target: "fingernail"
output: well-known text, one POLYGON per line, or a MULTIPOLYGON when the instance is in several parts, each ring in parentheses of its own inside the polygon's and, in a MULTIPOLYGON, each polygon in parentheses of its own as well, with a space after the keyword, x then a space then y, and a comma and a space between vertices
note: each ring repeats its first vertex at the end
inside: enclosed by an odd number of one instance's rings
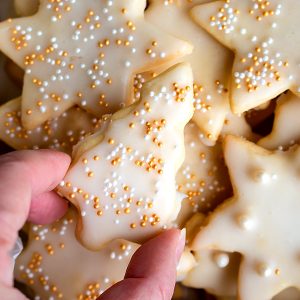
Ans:
POLYGON ((185 228, 181 230, 178 242, 177 244, 176 253, 177 262, 179 262, 180 259, 183 252, 185 246, 186 236, 186 230, 185 228))

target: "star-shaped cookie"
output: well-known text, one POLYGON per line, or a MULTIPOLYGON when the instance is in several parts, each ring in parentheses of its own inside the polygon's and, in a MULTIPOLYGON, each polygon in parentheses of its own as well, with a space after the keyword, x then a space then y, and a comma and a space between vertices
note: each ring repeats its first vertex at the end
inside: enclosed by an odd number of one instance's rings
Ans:
POLYGON ((145 15, 147 20, 153 24, 178 38, 188 41, 194 46, 193 52, 189 55, 179 59, 177 61, 189 62, 192 66, 194 78, 195 114, 193 120, 199 127, 203 134, 205 143, 211 145, 215 143, 222 128, 226 116, 230 109, 229 104, 228 81, 229 81, 233 58, 232 53, 214 39, 203 29, 195 23, 190 15, 191 8, 198 4, 206 2, 208 0, 198 0, 194 1, 180 0, 173 1, 151 0, 145 15))
POLYGON ((6 21, 0 24, 0 49, 26 71, 22 99, 22 121, 25 128, 32 129, 49 119, 59 116, 65 111, 76 104, 99 117, 106 113, 114 112, 127 102, 127 98, 131 93, 131 81, 135 73, 146 71, 160 64, 177 58, 191 52, 192 48, 188 43, 177 39, 163 32, 144 20, 144 11, 146 4, 146 0, 113 0, 100 2, 93 0, 63 0, 59 1, 41 0, 38 13, 30 17, 6 21))
POLYGON ((263 147, 272 150, 278 149, 281 150, 285 150, 294 145, 295 144, 299 144, 300 140, 300 99, 296 96, 290 92, 289 92, 279 97, 276 108, 275 113, 275 117, 272 131, 270 134, 259 141, 258 144, 263 147))
POLYGON ((167 225, 174 221, 178 214, 183 196, 176 192, 175 176, 184 159, 184 127, 192 117, 194 111, 193 104, 193 83, 192 70, 188 64, 181 64, 145 84, 143 87, 140 101, 120 111, 113 115, 105 130, 90 137, 76 147, 73 158, 73 164, 59 188, 60 193, 72 202, 80 210, 81 218, 77 228, 78 235, 83 244, 90 249, 99 249, 106 243, 116 238, 122 238, 136 242, 143 241, 158 233, 167 225))
POLYGON ((217 39, 235 52, 235 57, 232 74, 231 85, 231 105, 234 113, 242 113, 271 99, 288 89, 299 95, 300 91, 300 50, 299 46, 300 42, 299 21, 300 16, 298 0, 274 0, 270 1, 254 0, 225 0, 201 5, 193 9, 192 13, 197 22, 217 39))
POLYGON ((300 239, 297 228, 300 226, 299 211, 300 213, 299 190, 300 147, 293 147, 287 152, 278 151, 270 152, 254 144, 235 137, 227 137, 225 144, 225 159, 228 166, 234 190, 234 196, 215 210, 206 222, 206 226, 197 234, 192 244, 192 249, 209 249, 241 253, 243 257, 239 272, 238 292, 240 299, 246 300, 261 299, 270 299, 284 289, 292 286, 300 288, 300 267, 298 269, 300 248, 300 239))
POLYGON ((70 209, 66 215, 60 220, 50 225, 39 226, 35 225, 30 225, 29 232, 29 239, 28 244, 24 251, 17 259, 15 269, 15 279, 29 286, 35 294, 35 300, 50 299, 97 299, 99 295, 112 285, 123 279, 127 267, 132 255, 137 249, 139 245, 123 240, 116 240, 110 243, 104 248, 97 252, 90 251, 83 247, 75 238, 75 228, 77 217, 74 209, 70 209))
POLYGON ((72 108, 65 112, 60 116, 52 120, 47 121, 41 125, 31 130, 24 129, 21 122, 21 99, 17 98, 8 102, 0 107, 0 140, 2 140, 13 148, 18 150, 25 149, 54 149, 71 154, 73 147, 87 135, 96 131, 104 121, 98 119, 92 115, 77 107, 72 108))

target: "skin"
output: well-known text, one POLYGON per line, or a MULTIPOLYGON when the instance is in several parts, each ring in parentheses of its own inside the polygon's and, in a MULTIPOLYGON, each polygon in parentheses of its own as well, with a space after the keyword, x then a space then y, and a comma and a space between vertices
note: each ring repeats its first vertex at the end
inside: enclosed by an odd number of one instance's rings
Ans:
MULTIPOLYGON (((7 300, 23 300, 28 299, 17 290, 13 288, 13 271, 12 260, 9 254, 15 243, 19 231, 27 220, 39 224, 48 224, 63 216, 67 209, 67 203, 52 191, 63 178, 70 164, 70 158, 65 154, 49 150, 39 150, 37 151, 24 151, 12 152, 0 157, 0 271, 0 295, 7 300)), ((134 255, 127 270, 124 280, 118 283, 104 293, 98 300, 121 299, 140 300, 144 299, 155 300, 166 300, 171 299, 175 285, 176 275, 176 266, 184 248, 185 238, 181 236, 179 230, 172 229, 154 238, 143 245, 134 255)))

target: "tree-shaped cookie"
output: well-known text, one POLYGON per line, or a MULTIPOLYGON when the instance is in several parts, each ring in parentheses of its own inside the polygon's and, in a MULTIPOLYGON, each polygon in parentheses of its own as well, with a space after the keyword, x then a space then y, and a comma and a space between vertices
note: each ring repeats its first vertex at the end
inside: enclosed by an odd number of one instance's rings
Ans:
POLYGON ((80 211, 81 218, 77 228, 77 234, 84 245, 91 249, 98 249, 111 240, 120 237, 133 241, 144 241, 159 232, 176 218, 180 208, 182 196, 176 192, 175 176, 184 159, 184 127, 193 115, 193 80, 191 68, 186 64, 181 64, 171 69, 162 75, 144 85, 140 101, 120 111, 114 115, 104 131, 88 138, 77 147, 73 163, 59 189, 60 193, 72 202, 80 211))
POLYGON ((31 130, 27 130, 22 126, 21 119, 21 99, 17 98, 8 102, 0 107, 0 139, 2 140, 13 148, 18 150, 25 149, 37 149, 46 148, 54 149, 71 154, 73 146, 83 139, 87 135, 95 131, 101 124, 103 122, 92 115, 77 107, 72 108, 65 112, 60 116, 52 120, 47 121, 41 125, 31 130))
POLYGON ((60 220, 50 225, 39 226, 30 224, 28 244, 24 251, 16 261, 15 272, 15 279, 27 285, 32 289, 36 296, 34 299, 97 299, 99 295, 112 285, 123 279, 127 267, 132 255, 137 249, 139 245, 123 240, 116 240, 110 243, 104 248, 97 252, 90 251, 83 247, 76 239, 74 234, 77 217, 74 210, 70 209, 66 215, 60 220))
POLYGON ((297 229, 300 225, 299 215, 300 211, 299 190, 300 147, 293 147, 287 152, 270 152, 254 144, 235 137, 227 137, 225 147, 225 159, 227 163, 234 188, 234 196, 218 208, 208 219, 207 224, 197 235, 192 244, 192 249, 210 249, 241 253, 243 257, 239 272, 238 292, 240 299, 246 300, 259 299, 270 299, 284 289, 292 286, 300 288, 300 270, 299 266, 300 237, 297 229))
POLYGON ((230 51, 223 46, 206 32, 197 24, 193 20, 190 14, 191 8, 198 4, 201 4, 208 1, 202 0, 191 1, 181 0, 171 1, 155 0, 151 0, 145 15, 147 20, 163 30, 179 38, 187 41, 194 46, 193 53, 178 60, 180 61, 189 62, 192 66, 194 78, 195 113, 193 118, 194 122, 198 125, 204 137, 203 139, 205 143, 211 145, 216 141, 224 123, 225 118, 230 109, 229 108, 228 79, 229 81, 233 57, 230 51))
POLYGON ((260 140, 258 144, 263 147, 271 150, 280 149, 280 150, 287 149, 295 144, 299 144, 300 140, 300 99, 296 96, 289 92, 287 94, 283 94, 278 98, 275 113, 275 117, 272 132, 267 136, 260 140))
POLYGON ((59 1, 41 0, 38 13, 30 17, 5 21, 0 26, 0 49, 26 71, 25 79, 22 97, 22 123, 28 129, 32 129, 47 120, 58 116, 68 109, 76 104, 88 111, 98 116, 118 110, 122 105, 126 104, 127 96, 131 94, 131 83, 133 75, 137 72, 146 71, 157 65, 191 52, 191 46, 187 43, 172 37, 158 29, 144 20, 144 11, 146 4, 146 0, 119 0, 107 1, 85 0, 63 0, 59 1))
POLYGON ((201 5, 193 9, 192 14, 197 22, 222 43, 234 51, 235 55, 231 83, 231 105, 234 113, 242 113, 271 99, 288 89, 299 95, 300 91, 300 69, 299 65, 300 53, 300 34, 298 29, 300 13, 298 0, 274 0, 270 1, 254 0, 225 0, 201 5))

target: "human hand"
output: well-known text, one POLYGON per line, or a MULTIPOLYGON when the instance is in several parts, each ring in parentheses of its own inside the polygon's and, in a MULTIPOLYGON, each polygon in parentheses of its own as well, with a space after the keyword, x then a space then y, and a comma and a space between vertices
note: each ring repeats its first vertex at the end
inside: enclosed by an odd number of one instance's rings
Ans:
POLYGON ((0 261, 0 291, 1 299, 12 300, 26 299, 23 295, 15 289, 12 288, 13 276, 13 262, 10 253, 13 248, 17 238, 18 232, 23 226, 27 219, 35 223, 40 224, 50 223, 63 216, 67 209, 67 203, 52 191, 64 177, 70 163, 70 158, 65 154, 48 150, 41 150, 37 151, 25 151, 13 152, 0 157, 0 261))
MULTIPOLYGON (((0 157, 0 271, 0 295, 7 300, 22 300, 27 298, 12 287, 13 277, 13 264, 10 253, 14 246, 19 231, 27 219, 38 224, 50 223, 65 214, 68 204, 52 191, 64 177, 70 163, 70 158, 65 154, 49 150, 41 150, 37 151, 25 151, 13 152, 0 157)), ((164 300, 171 299, 176 279, 176 266, 184 247, 185 238, 181 236, 179 231, 174 229, 166 232, 144 244, 134 255, 128 268, 124 280, 118 283, 104 293, 98 300, 120 299, 133 300, 145 299, 150 300, 164 300)))

